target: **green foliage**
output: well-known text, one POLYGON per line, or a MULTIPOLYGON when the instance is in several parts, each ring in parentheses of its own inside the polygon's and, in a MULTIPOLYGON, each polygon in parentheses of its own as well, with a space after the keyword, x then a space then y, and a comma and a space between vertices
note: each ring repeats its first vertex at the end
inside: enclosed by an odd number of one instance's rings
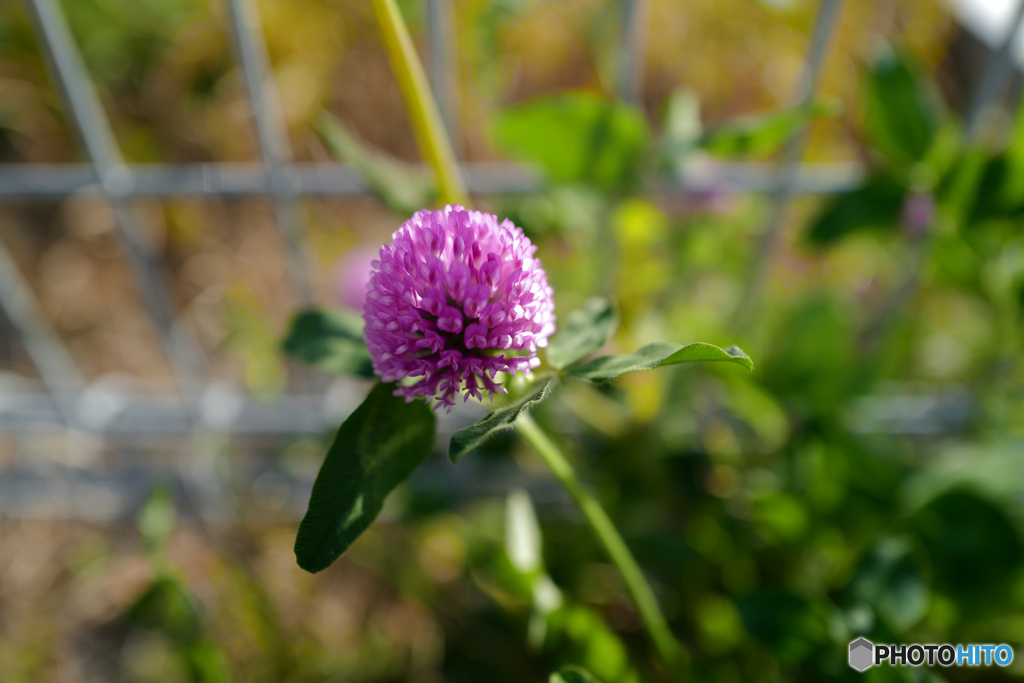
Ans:
POLYGON ((967 490, 951 490, 932 501, 914 514, 912 521, 914 527, 920 535, 930 558, 936 586, 959 598, 967 609, 978 609, 1007 589, 1011 581, 1018 576, 1024 557, 1024 548, 1018 530, 1002 509, 985 498, 967 490), (977 558, 986 558, 982 563, 977 558))
POLYGON ((465 454, 477 447, 496 433, 512 427, 521 412, 542 401, 548 396, 555 383, 555 378, 548 378, 538 382, 529 389, 525 395, 511 404, 490 413, 474 425, 458 430, 453 434, 449 447, 449 459, 456 464, 465 454))
POLYGON ((816 118, 834 116, 839 113, 839 105, 836 101, 819 99, 804 107, 792 107, 768 114, 738 118, 721 125, 707 133, 700 141, 700 147, 714 155, 728 158, 743 157, 765 157, 778 151, 794 134, 816 118))
POLYGON ((904 539, 884 538, 878 541, 864 559, 851 581, 849 586, 852 597, 859 602, 870 606, 895 632, 903 632, 916 624, 924 617, 930 597, 928 583, 925 573, 909 542, 904 539))
POLYGON ((600 683, 595 677, 586 670, 580 667, 570 666, 561 669, 550 676, 549 683, 600 683))
POLYGON ((867 179, 863 185, 849 192, 838 195, 827 202, 805 234, 808 243, 817 246, 828 245, 856 231, 878 228, 892 230, 898 226, 907 191, 903 185, 884 175, 876 175, 867 179))
POLYGON ((828 642, 828 632, 826 620, 819 609, 803 597, 781 588, 766 588, 739 598, 737 604, 746 629, 754 636, 769 646, 782 661, 793 664, 806 660, 828 642))
POLYGON ((505 541, 502 547, 490 544, 477 549, 477 578, 488 593, 514 613, 518 604, 526 605, 530 614, 526 628, 528 641, 532 649, 562 665, 555 675, 562 674, 566 681, 579 681, 578 676, 591 676, 581 680, 618 681, 625 683, 639 683, 639 677, 629 660, 628 650, 620 637, 590 608, 564 596, 548 574, 542 554, 543 547, 540 530, 530 498, 524 491, 516 490, 508 496, 505 519, 505 541))
POLYGON ((605 190, 627 187, 636 182, 641 162, 647 150, 650 135, 647 123, 642 114, 628 105, 584 93, 574 93, 542 98, 503 110, 496 115, 491 130, 494 141, 500 150, 516 159, 538 165, 549 180, 555 183, 584 184, 605 190))
POLYGON ((340 161, 347 162, 361 175, 370 191, 387 207, 398 215, 407 216, 430 205, 436 195, 435 184, 416 169, 367 146, 343 123, 329 114, 323 112, 317 120, 316 129, 327 147, 340 161))
POLYGON ((147 551, 152 554, 162 551, 175 525, 176 515, 174 495, 170 490, 164 487, 156 487, 151 492, 139 513, 138 522, 138 527, 147 551))
POLYGON ((363 340, 363 321, 358 316, 342 312, 312 309, 295 314, 282 345, 283 350, 292 357, 331 373, 352 375, 357 377, 370 378, 374 376, 369 353, 363 340))
POLYGON ((934 142, 942 114, 937 98, 923 75, 920 65, 905 49, 885 47, 876 57, 869 66, 863 85, 863 94, 865 130, 869 141, 890 163, 906 168, 923 159, 934 142))
POLYGON ((434 432, 434 416, 425 404, 419 401, 408 403, 393 394, 393 385, 377 384, 363 403, 341 426, 317 476, 307 511, 299 527, 294 550, 300 567, 314 573, 323 570, 339 557, 372 522, 380 511, 387 496, 431 452, 434 432))
POLYGON ((559 331, 549 343, 546 354, 549 363, 555 370, 560 370, 580 360, 586 356, 598 350, 610 339, 618 325, 618 317, 610 301, 603 298, 591 298, 582 307, 570 313, 560 327, 559 331))
POLYGON ((129 622, 161 634, 170 642, 177 666, 186 679, 195 683, 229 683, 232 679, 229 664, 221 647, 206 631, 201 613, 187 587, 175 576, 166 573, 158 575, 149 587, 131 606, 125 614, 129 622))
POLYGON ((650 344, 633 353, 619 356, 604 356, 567 370, 567 375, 594 382, 608 382, 626 373, 651 369, 661 366, 692 362, 721 361, 735 363, 752 370, 753 364, 749 357, 741 350, 734 346, 724 349, 707 343, 699 342, 683 345, 659 342, 650 344))

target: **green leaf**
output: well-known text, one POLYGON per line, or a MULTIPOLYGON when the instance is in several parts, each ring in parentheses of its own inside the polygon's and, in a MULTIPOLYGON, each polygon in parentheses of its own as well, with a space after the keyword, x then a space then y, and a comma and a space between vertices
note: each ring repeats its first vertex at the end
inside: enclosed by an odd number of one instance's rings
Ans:
POLYGON ((334 374, 345 374, 366 378, 373 378, 373 371, 369 354, 363 339, 363 321, 357 316, 340 312, 311 309, 299 313, 293 318, 290 329, 283 343, 283 350, 296 359, 334 374))
POLYGON ((1024 559, 1024 544, 1015 523, 999 505, 966 487, 951 490, 932 501, 912 515, 910 521, 928 554, 933 586, 977 610, 985 600, 1004 600, 1005 593, 1019 575, 1024 559))
POLYGON ((341 426, 315 481, 307 512, 300 524, 294 550, 300 567, 314 573, 323 570, 339 557, 372 522, 380 511, 387 495, 432 451, 435 420, 429 408, 421 401, 405 403, 404 398, 393 396, 394 384, 377 384, 363 403, 341 426))
POLYGON ((436 194, 434 183, 412 166, 367 146, 351 131, 338 120, 326 112, 317 118, 316 130, 329 150, 340 160, 349 163, 361 176, 372 193, 387 207, 400 215, 407 216, 431 204, 436 194))
POLYGON ((570 666, 560 669, 558 672, 552 673, 549 679, 549 683, 599 683, 597 679, 584 668, 576 666, 570 666))
POLYGON ((139 513, 138 520, 138 527, 147 551, 151 553, 163 549, 174 528, 176 520, 176 512, 174 494, 170 489, 162 485, 157 485, 151 491, 139 513))
POLYGON ((696 94, 691 90, 682 88, 673 92, 667 101, 661 123, 662 132, 661 144, 665 153, 673 160, 690 149, 700 141, 702 133, 699 102, 696 94))
POLYGON ((830 642, 827 622, 820 609, 803 596, 779 587, 765 587, 736 599, 736 604, 747 632, 770 647, 774 656, 790 664, 806 660, 818 649, 830 642))
POLYGON ((569 313, 563 327, 551 341, 546 352, 548 362, 555 369, 561 369, 600 349, 614 333, 618 325, 618 317, 610 301, 599 296, 586 301, 583 307, 569 313))
POLYGON ((521 412, 529 406, 538 403, 546 398, 555 382, 554 378, 549 378, 534 385, 527 394, 514 403, 490 413, 474 425, 456 431, 452 436, 449 447, 449 459, 456 464, 466 453, 482 444, 485 440, 495 433, 513 426, 516 419, 521 412))
POLYGON ((556 183, 583 183, 607 190, 626 186, 635 180, 641 159, 647 150, 650 134, 646 119, 638 110, 621 102, 607 100, 585 93, 572 93, 543 98, 506 109, 498 113, 492 124, 492 135, 497 147, 507 154, 520 160, 537 164, 549 180, 556 183))
POLYGON ((505 550, 514 568, 521 573, 529 575, 543 570, 541 532, 534 507, 528 493, 520 488, 516 488, 506 498, 505 550))
POLYGON ((741 365, 749 370, 753 370, 753 363, 745 353, 735 346, 724 349, 702 342, 695 342, 684 346, 676 344, 659 342, 650 344, 631 354, 616 356, 606 356, 598 358, 569 370, 568 375, 595 382, 608 382, 628 372, 652 369, 661 366, 690 362, 711 361, 722 361, 731 362, 741 365))
POLYGON ((713 155, 732 158, 737 157, 765 157, 778 151, 793 135, 810 121, 817 118, 836 115, 842 109, 835 100, 818 99, 805 106, 794 107, 762 115, 737 118, 718 127, 708 133, 700 142, 700 146, 713 155))
POLYGON ((805 239, 810 245, 823 246, 831 243, 848 234, 866 229, 896 227, 899 223, 904 202, 908 192, 906 188, 888 176, 877 175, 867 179, 861 186, 847 193, 838 195, 826 203, 807 231, 805 239))
MULTIPOLYGON (((568 661, 579 662, 581 666, 572 666, 571 670, 591 672, 591 680, 610 681, 617 683, 639 683, 640 677, 630 662, 628 650, 619 635, 608 626, 600 615, 585 606, 568 601, 563 607, 552 614, 549 621, 549 632, 545 642, 545 650, 568 661)), ((573 683, 579 683, 580 679, 565 678, 573 683)))
POLYGON ((864 80, 862 96, 866 133, 871 145, 891 162, 907 167, 926 157, 938 131, 942 114, 938 99, 917 60, 904 50, 885 48, 871 63, 864 80))
POLYGON ((929 598, 928 586, 911 546, 906 540, 897 538, 884 538, 877 541, 858 569, 850 584, 851 595, 857 600, 873 607, 877 613, 885 619, 887 624, 899 632, 904 631, 920 621, 927 609, 929 598))

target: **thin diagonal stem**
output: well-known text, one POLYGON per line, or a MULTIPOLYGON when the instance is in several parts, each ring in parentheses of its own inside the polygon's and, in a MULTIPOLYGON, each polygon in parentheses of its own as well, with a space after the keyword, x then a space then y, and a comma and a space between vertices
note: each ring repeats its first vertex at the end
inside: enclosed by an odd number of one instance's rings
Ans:
POLYGON ((420 152, 435 171, 441 201, 468 206, 468 198, 449 139, 420 61, 404 21, 394 0, 371 0, 387 54, 405 105, 420 152))
POLYGON ((651 589, 638 564, 611 520, 598 501, 581 482, 565 457, 551 440, 528 414, 522 413, 517 420, 516 428, 550 470, 572 499, 609 557, 619 570, 650 636, 662 658, 677 674, 680 669, 680 651, 678 643, 672 633, 651 589))

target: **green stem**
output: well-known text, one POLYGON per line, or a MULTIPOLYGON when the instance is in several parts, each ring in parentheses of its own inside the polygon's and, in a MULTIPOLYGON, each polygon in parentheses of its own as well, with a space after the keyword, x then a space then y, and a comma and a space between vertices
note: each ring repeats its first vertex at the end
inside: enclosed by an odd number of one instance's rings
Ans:
POLYGON ((386 52, 397 82, 420 152, 436 173, 439 195, 442 202, 469 206, 467 193, 449 140, 422 66, 404 21, 394 0, 371 0, 386 52))
POLYGON ((564 455, 529 415, 524 412, 517 419, 516 426, 521 434, 551 471, 573 500, 611 560, 619 570, 643 621, 660 655, 673 670, 678 671, 680 662, 680 649, 639 566, 616 528, 598 501, 582 484, 564 455))

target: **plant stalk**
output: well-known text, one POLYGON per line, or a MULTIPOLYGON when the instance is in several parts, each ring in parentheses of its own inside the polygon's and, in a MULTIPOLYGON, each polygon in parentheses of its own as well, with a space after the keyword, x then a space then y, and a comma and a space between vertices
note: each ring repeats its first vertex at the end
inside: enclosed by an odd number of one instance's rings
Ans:
POLYGON ((529 415, 524 412, 517 418, 516 425, 519 432, 546 465, 573 500, 612 562, 616 565, 635 603, 642 620, 655 646, 663 659, 676 674, 680 671, 680 649, 655 598, 654 594, 635 559, 611 520, 595 497, 586 489, 565 457, 558 448, 529 415))
POLYGON ((395 0, 371 0, 386 52, 404 102, 420 152, 436 173, 440 202, 469 206, 468 197, 448 136, 416 50, 395 0))

